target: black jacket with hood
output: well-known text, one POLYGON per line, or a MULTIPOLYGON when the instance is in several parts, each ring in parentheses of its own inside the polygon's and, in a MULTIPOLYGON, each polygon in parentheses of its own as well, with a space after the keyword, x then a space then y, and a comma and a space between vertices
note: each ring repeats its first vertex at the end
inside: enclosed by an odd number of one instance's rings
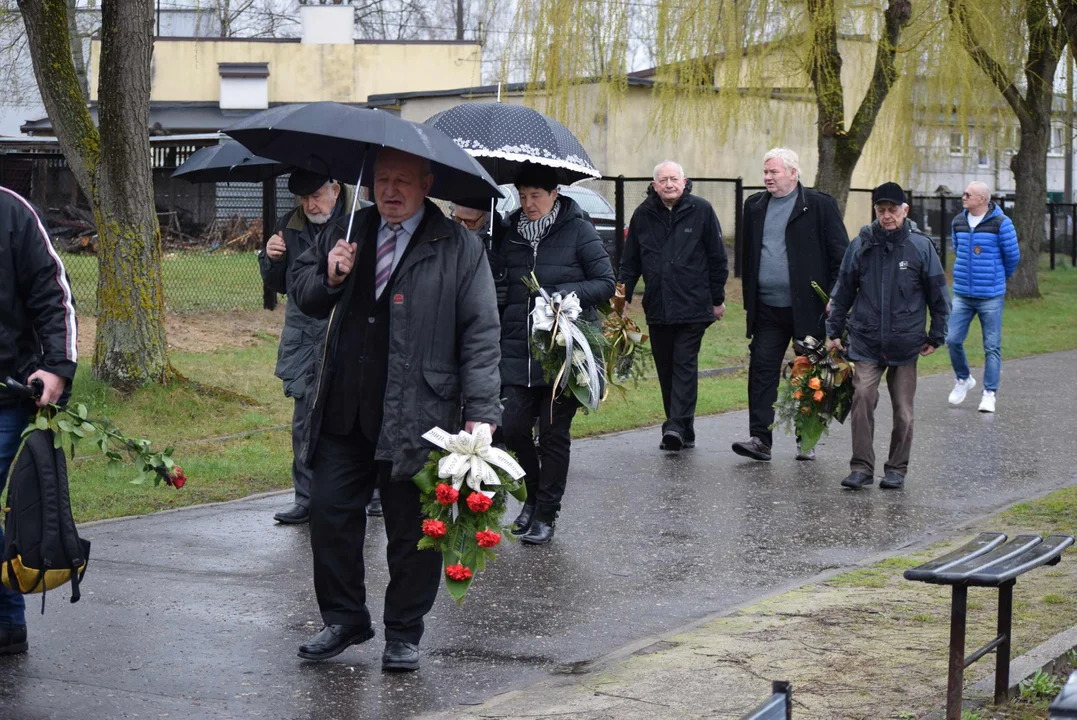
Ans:
POLYGON ((667 208, 652 186, 648 188, 647 198, 635 211, 631 219, 619 270, 619 281, 625 285, 626 299, 630 300, 641 274, 647 287, 642 301, 648 324, 710 323, 714 321, 713 308, 725 302, 725 284, 728 277, 728 263, 720 224, 710 202, 692 194, 692 184, 689 179, 682 195, 671 209, 667 208))
MULTIPOLYGON (((28 201, 10 189, 0 186, 0 381, 9 376, 21 382, 39 368, 67 379, 69 388, 77 365, 77 329, 75 303, 68 276, 40 217, 28 201)), ((0 407, 9 407, 23 403, 23 399, 0 392, 0 407)))
POLYGON ((864 226, 845 254, 837 282, 831 296, 832 308, 826 327, 828 338, 839 338, 848 326, 849 355, 852 360, 892 366, 904 365, 914 361, 925 344, 940 347, 946 339, 950 303, 945 274, 931 241, 908 219, 897 231, 884 231, 877 220, 870 225, 864 226), (931 316, 930 329, 925 333, 927 311, 931 316))

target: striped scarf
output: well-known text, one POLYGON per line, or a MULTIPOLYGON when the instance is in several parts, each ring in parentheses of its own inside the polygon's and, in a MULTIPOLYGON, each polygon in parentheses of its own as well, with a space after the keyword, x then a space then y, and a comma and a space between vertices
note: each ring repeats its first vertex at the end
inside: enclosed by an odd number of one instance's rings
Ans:
POLYGON ((559 213, 560 203, 558 199, 549 213, 532 222, 521 210, 521 216, 517 228, 519 234, 533 247, 537 245, 546 235, 555 222, 559 213))

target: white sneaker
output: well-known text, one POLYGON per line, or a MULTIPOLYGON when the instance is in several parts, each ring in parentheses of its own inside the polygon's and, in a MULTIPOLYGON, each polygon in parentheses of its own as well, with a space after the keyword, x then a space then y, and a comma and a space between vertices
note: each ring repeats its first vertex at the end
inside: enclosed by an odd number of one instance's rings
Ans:
POLYGON ((958 380, 950 394, 948 400, 951 405, 957 405, 962 403, 966 397, 967 393, 976 385, 976 380, 971 376, 963 380, 958 380))
POLYGON ((993 391, 985 391, 982 394, 982 398, 979 407, 979 412, 986 413, 994 413, 996 404, 996 393, 993 391))

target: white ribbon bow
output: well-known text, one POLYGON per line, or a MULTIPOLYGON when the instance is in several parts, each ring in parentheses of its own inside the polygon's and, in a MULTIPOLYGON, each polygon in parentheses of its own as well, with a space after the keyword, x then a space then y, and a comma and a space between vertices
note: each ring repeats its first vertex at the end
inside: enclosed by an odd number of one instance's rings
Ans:
POLYGON ((535 299, 535 306, 531 313, 532 325, 532 332, 541 331, 555 333, 553 340, 557 341, 558 335, 564 338, 567 367, 562 370, 558 389, 562 391, 567 387, 575 363, 573 350, 577 345, 585 357, 580 367, 587 380, 588 400, 586 404, 591 410, 597 410, 600 402, 600 377, 603 373, 600 362, 594 357, 591 347, 582 332, 575 324, 582 311, 579 299, 574 291, 563 296, 557 291, 552 296, 540 288, 540 297, 535 299))
MULTIPOLYGON (((458 492, 465 482, 472 490, 493 498, 495 491, 483 489, 483 485, 496 486, 502 485, 493 466, 503 470, 516 480, 525 476, 524 470, 508 453, 493 447, 490 426, 484 423, 478 423, 472 434, 462 430, 455 436, 437 427, 433 428, 422 436, 425 440, 451 453, 438 461, 438 474, 439 478, 452 478, 452 487, 458 492)), ((457 503, 453 503, 451 519, 456 520, 458 515, 457 503)))

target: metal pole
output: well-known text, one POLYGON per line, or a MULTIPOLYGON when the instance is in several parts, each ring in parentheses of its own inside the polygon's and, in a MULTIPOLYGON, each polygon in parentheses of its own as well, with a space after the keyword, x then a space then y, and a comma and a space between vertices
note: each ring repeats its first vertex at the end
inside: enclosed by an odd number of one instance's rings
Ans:
POLYGON ((1015 581, 1011 581, 999 586, 999 605, 997 629, 999 634, 1003 639, 996 651, 996 661, 994 701, 997 706, 1009 700, 1009 673, 1011 644, 1013 589, 1015 581))
POLYGON ((614 239, 615 247, 614 268, 615 276, 619 271, 619 265, 624 252, 625 240, 625 214, 624 175, 619 175, 615 180, 615 235, 614 239))
POLYGON ((940 261, 945 271, 947 261, 947 241, 951 234, 952 228, 952 218, 947 218, 947 198, 944 196, 940 196, 940 221, 942 225, 940 229, 940 261))
POLYGON ((964 656, 966 635, 967 605, 967 586, 955 585, 952 592, 952 599, 946 709, 946 720, 961 720, 963 695, 964 656))
POLYGON ((1055 203, 1049 203, 1048 208, 1050 220, 1049 225, 1050 266, 1051 271, 1055 269, 1056 243, 1055 212, 1055 203))
POLYGON ((1077 268, 1077 203, 1071 206, 1071 232, 1072 252, 1071 265, 1077 268))
MULTIPOLYGON (((262 215, 263 237, 263 251, 268 240, 273 234, 276 223, 276 179, 272 178, 262 181, 262 215)), ((277 304, 277 295, 275 291, 263 285, 263 308, 269 310, 274 310, 277 304)))
POLYGON ((1073 189, 1073 157, 1074 149, 1073 145, 1074 123, 1074 84, 1073 80, 1074 64, 1072 52, 1067 52, 1066 113, 1066 126, 1067 130, 1064 150, 1065 154, 1065 169, 1064 188, 1065 202, 1070 203, 1074 202, 1073 189))
POLYGON ((742 276, 742 258, 744 245, 742 236, 743 220, 744 188, 742 178, 738 177, 735 181, 734 220, 734 277, 739 278, 742 276))

